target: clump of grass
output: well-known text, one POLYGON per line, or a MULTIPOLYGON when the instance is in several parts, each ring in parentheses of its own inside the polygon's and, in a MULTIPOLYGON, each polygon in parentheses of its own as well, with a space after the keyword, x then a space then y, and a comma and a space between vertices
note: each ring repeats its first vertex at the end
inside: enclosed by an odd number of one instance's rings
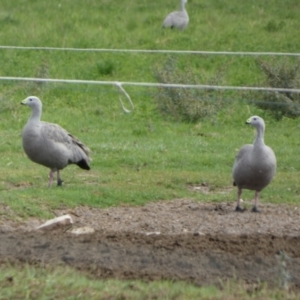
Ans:
MULTIPOLYGON (((286 59, 282 62, 275 62, 273 61, 269 62, 258 59, 257 62, 260 68, 263 72, 265 76, 265 81, 262 85, 274 88, 296 89, 300 89, 300 78, 299 73, 300 61, 296 62, 298 63, 289 64, 286 59)), ((260 108, 268 111, 278 120, 282 119, 283 116, 295 118, 300 116, 300 94, 285 91, 281 92, 269 92, 261 95, 259 101, 254 103, 260 108)))
MULTIPOLYGON (((219 90, 184 88, 160 87, 155 97, 158 109, 165 116, 167 116, 174 120, 186 122, 196 122, 202 119, 213 116, 223 105, 223 91, 219 90)), ((157 70, 155 76, 160 83, 183 84, 188 84, 193 85, 197 84, 218 85, 220 84, 221 78, 220 74, 211 78, 200 78, 190 69, 180 70, 177 66, 176 61, 172 58, 167 61, 163 67, 157 70)))
POLYGON ((265 29, 269 32, 277 32, 283 29, 285 25, 285 22, 283 21, 278 21, 278 22, 274 20, 271 20, 266 24, 265 29))
POLYGON ((116 71, 116 67, 115 63, 111 60, 107 59, 109 60, 100 60, 97 62, 97 66, 98 74, 101 75, 111 75, 116 71))

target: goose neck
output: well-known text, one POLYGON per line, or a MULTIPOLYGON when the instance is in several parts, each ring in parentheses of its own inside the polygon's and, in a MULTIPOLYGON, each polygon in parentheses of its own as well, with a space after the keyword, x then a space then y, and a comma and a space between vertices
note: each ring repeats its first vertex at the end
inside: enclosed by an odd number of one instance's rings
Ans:
POLYGON ((181 11, 185 11, 185 1, 183 0, 180 2, 180 7, 181 11))
POLYGON ((264 128, 257 128, 257 134, 256 138, 254 142, 254 146, 262 146, 266 145, 264 143, 264 128))
POLYGON ((36 121, 39 122, 41 118, 42 110, 42 108, 40 107, 37 107, 33 108, 30 120, 32 121, 36 121))

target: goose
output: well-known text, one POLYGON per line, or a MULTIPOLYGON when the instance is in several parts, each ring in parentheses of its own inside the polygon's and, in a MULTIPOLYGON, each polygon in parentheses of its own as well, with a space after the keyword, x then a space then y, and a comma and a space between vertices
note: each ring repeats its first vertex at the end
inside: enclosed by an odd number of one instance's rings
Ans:
POLYGON ((240 205, 242 189, 247 189, 255 191, 254 205, 251 212, 259 212, 257 208, 259 194, 272 180, 276 171, 276 157, 272 149, 264 143, 264 138, 265 124, 263 119, 258 116, 252 116, 245 122, 248 124, 256 128, 257 133, 253 144, 246 144, 239 150, 234 163, 232 172, 234 181, 234 185, 238 187, 236 211, 243 211, 240 205))
POLYGON ((169 28, 185 29, 189 22, 189 17, 187 12, 185 8, 185 3, 187 3, 187 0, 181 0, 180 3, 180 10, 178 11, 171 12, 171 13, 167 15, 163 22, 162 27, 167 27, 165 28, 171 27, 169 28))
POLYGON ((60 177, 60 170, 61 170, 70 164, 77 164, 81 169, 90 170, 89 161, 90 163, 90 149, 86 146, 74 136, 58 125, 56 124, 41 121, 42 109, 42 102, 37 96, 29 96, 20 103, 30 107, 32 111, 31 116, 25 126, 22 133, 22 141, 24 150, 29 159, 36 163, 44 166, 50 168, 48 187, 50 188, 52 184, 54 173, 57 172, 57 185, 61 186, 63 182, 60 177))

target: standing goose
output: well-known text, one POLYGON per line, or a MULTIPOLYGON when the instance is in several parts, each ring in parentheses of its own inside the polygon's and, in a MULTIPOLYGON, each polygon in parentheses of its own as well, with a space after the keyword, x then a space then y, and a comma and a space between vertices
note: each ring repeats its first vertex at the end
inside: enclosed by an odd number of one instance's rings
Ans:
POLYGON ((51 187, 53 179, 54 173, 57 172, 57 185, 61 186, 63 182, 60 177, 60 171, 68 165, 71 164, 77 164, 81 169, 90 170, 89 164, 90 160, 89 156, 90 150, 80 141, 57 124, 49 123, 41 121, 42 109, 42 103, 38 97, 30 96, 23 100, 21 104, 29 106, 32 110, 32 114, 23 130, 22 135, 23 148, 28 157, 34 162, 50 168, 48 187, 51 187))
POLYGON ((253 116, 247 120, 246 123, 255 127, 257 131, 256 138, 253 144, 247 144, 242 147, 236 157, 233 167, 233 173, 234 185, 238 187, 237 204, 236 211, 242 211, 240 204, 242 189, 255 190, 255 198, 254 205, 252 209, 253 212, 258 212, 257 205, 260 191, 268 185, 274 177, 276 170, 276 158, 272 149, 264 144, 264 138, 265 124, 263 119, 257 116, 253 116))
POLYGON ((176 11, 169 13, 163 22, 162 27, 168 27, 180 29, 185 29, 188 24, 189 20, 189 17, 187 12, 185 8, 185 3, 187 3, 187 0, 181 0, 180 5, 180 11, 176 11))

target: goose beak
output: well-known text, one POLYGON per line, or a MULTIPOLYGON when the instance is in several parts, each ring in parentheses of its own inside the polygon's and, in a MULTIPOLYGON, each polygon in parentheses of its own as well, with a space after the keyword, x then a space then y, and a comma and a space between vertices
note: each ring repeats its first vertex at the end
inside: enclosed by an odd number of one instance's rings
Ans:
POLYGON ((26 105, 27 102, 25 98, 21 103, 22 105, 26 105))
POLYGON ((247 124, 249 124, 247 125, 251 124, 251 118, 250 118, 244 123, 247 124))

